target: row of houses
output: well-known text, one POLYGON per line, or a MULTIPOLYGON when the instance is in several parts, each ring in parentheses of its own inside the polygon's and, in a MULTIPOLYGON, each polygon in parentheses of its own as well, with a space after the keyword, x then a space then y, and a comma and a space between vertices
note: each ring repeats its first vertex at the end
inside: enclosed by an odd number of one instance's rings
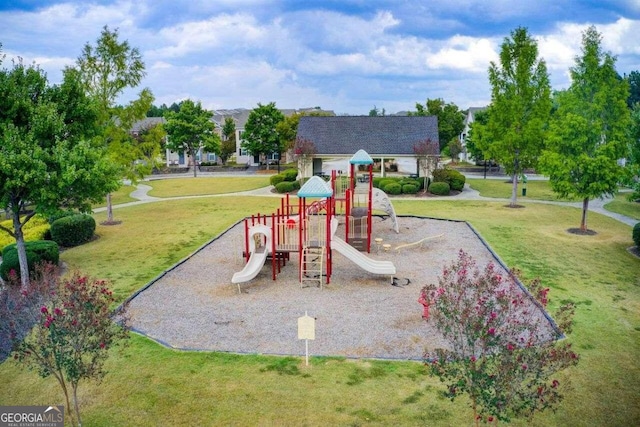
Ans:
MULTIPOLYGON (((363 149, 373 157, 383 159, 392 159, 415 158, 414 147, 417 143, 427 140, 438 142, 438 127, 437 118, 433 116, 337 116, 333 115, 329 116, 304 116, 300 119, 297 136, 314 142, 317 153, 308 165, 309 171, 300 171, 307 175, 321 172, 323 159, 342 157, 349 157, 359 149, 363 149)), ((220 133, 226 119, 232 117, 236 128, 236 145, 235 160, 237 164, 258 165, 260 161, 258 157, 246 152, 242 147, 244 127, 252 110, 243 108, 215 110, 212 119, 220 133)), ((190 166, 204 162, 218 162, 217 153, 210 153, 200 150, 194 159, 190 159, 186 153, 178 153, 166 150, 166 166, 190 166)), ((144 129, 166 122, 163 117, 150 117, 136 123, 131 131, 135 136, 144 129)), ((460 138, 464 144, 475 114, 481 108, 469 108, 465 123, 465 127, 460 138)), ((280 110, 286 117, 297 113, 323 112, 332 114, 334 112, 313 108, 304 109, 286 109, 280 110)), ((267 161, 278 161, 278 152, 268 157, 267 161)))

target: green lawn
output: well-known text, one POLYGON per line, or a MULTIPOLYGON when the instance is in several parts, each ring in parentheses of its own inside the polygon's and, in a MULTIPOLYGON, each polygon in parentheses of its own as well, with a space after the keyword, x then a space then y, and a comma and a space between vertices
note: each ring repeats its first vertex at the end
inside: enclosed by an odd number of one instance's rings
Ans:
MULTIPOLYGON (((512 190, 512 183, 506 179, 470 179, 468 177, 466 181, 472 189, 480 191, 480 196, 496 198, 510 198, 512 190)), ((579 199, 559 199, 556 194, 552 191, 550 184, 547 180, 527 181, 527 195, 522 197, 522 182, 518 182, 518 198, 524 200, 530 199, 539 200, 577 201, 579 199)))
MULTIPOLYGON (((131 202, 137 200, 130 197, 129 194, 135 190, 135 187, 130 185, 123 185, 116 191, 111 194, 112 200, 112 205, 122 204, 124 203, 131 202)), ((92 206, 93 208, 104 207, 106 206, 106 199, 101 203, 97 203, 92 206)))
POLYGON ((638 220, 640 222, 640 202, 634 201, 629 201, 627 197, 629 193, 619 193, 615 196, 614 200, 604 205, 604 208, 612 212, 618 213, 638 220))
MULTIPOLYGON (((110 372, 100 385, 86 383, 80 387, 85 425, 305 425, 310 426, 341 425, 446 426, 471 425, 471 411, 464 400, 452 403, 442 397, 442 385, 425 375, 420 363, 313 358, 308 369, 302 359, 200 352, 182 352, 163 347, 135 334, 128 349, 115 351, 106 368, 110 372)), ((625 250, 632 245, 630 227, 602 215, 589 213, 589 226, 599 233, 594 236, 575 236, 565 231, 580 224, 580 209, 532 203, 521 209, 507 209, 502 202, 398 200, 393 202, 398 213, 468 220, 509 266, 520 268, 528 279, 538 275, 549 288, 553 308, 565 300, 577 303, 576 326, 569 338, 582 360, 570 373, 573 389, 557 412, 536 416, 530 424, 519 420, 512 425, 555 426, 621 426, 640 425, 638 394, 640 385, 640 261, 625 250)), ((124 222, 118 226, 98 226, 99 240, 64 252, 61 258, 71 266, 111 280, 121 300, 244 215, 277 207, 278 198, 225 197, 161 202, 115 210, 116 218, 124 222)), ((61 401, 61 394, 54 379, 42 380, 33 372, 22 371, 10 360, 0 365, 0 405, 48 404, 61 401)), ((95 215, 98 223, 104 214, 95 215)))
POLYGON ((200 195, 209 195, 240 192, 261 188, 269 185, 269 175, 257 175, 255 176, 221 177, 174 178, 148 181, 144 183, 154 188, 148 194, 157 197, 195 196, 200 195))

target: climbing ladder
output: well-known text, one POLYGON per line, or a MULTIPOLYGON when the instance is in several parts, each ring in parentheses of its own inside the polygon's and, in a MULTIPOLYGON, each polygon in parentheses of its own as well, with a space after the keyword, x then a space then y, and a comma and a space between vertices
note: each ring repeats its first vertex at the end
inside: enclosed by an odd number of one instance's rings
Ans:
POLYGON ((300 279, 301 287, 304 287, 304 284, 309 282, 313 283, 315 282, 319 283, 320 288, 322 289, 323 275, 323 261, 325 253, 325 246, 305 246, 302 251, 302 255, 300 271, 300 279))

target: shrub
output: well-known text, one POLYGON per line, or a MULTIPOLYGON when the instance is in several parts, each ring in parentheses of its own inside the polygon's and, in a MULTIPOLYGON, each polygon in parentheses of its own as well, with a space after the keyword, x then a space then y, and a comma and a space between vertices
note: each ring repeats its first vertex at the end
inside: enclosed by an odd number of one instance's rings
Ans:
POLYGON ((287 169, 281 173, 284 177, 285 182, 286 181, 290 181, 291 182, 296 181, 298 173, 298 169, 287 169))
POLYGON ((633 228, 632 238, 636 246, 636 247, 640 248, 640 221, 638 224, 637 222, 633 228))
POLYGON ((50 215, 47 219, 48 223, 51 224, 57 220, 58 219, 74 215, 78 213, 70 210, 59 210, 59 211, 50 215))
POLYGON ((402 193, 405 194, 415 194, 418 192, 419 188, 419 187, 413 184, 405 184, 403 185, 402 186, 402 193))
POLYGON ((381 179, 379 183, 379 188, 386 192, 385 187, 390 184, 394 184, 399 182, 396 179, 392 178, 388 178, 384 177, 386 178, 381 179))
POLYGON ((277 186, 277 185, 285 180, 285 178, 283 174, 279 174, 275 175, 272 175, 270 178, 270 184, 273 186, 277 186))
POLYGON ((448 183, 444 182, 434 182, 430 185, 429 190, 430 192, 435 195, 448 195, 450 191, 450 187, 448 183))
MULTIPOLYGON (((27 256, 27 260, 29 272, 33 272, 36 265, 42 262, 50 262, 57 265, 59 261, 59 251, 58 246, 55 242, 42 240, 30 241, 25 242, 25 247, 27 256)), ((0 277, 7 281, 10 270, 15 270, 19 277, 20 271, 18 256, 16 244, 14 243, 5 247, 2 253, 2 263, 0 266, 0 277)))
MULTIPOLYGON (((46 219, 40 215, 36 215, 24 225, 22 229, 24 235, 25 241, 46 240, 50 226, 46 219)), ((4 231, 0 231, 0 251, 8 245, 15 242, 14 238, 4 231)), ((5 220, 0 223, 3 227, 13 230, 12 220, 5 220)))
POLYGON ((286 193, 294 191, 294 186, 297 182, 284 181, 279 183, 275 186, 277 192, 280 193, 286 193))
POLYGON ((402 193, 402 187, 399 183, 393 182, 385 186, 383 190, 386 193, 392 195, 398 195, 402 193))
POLYGON ((464 175, 458 171, 454 170, 449 170, 448 176, 449 180, 448 182, 452 190, 459 191, 463 190, 466 179, 464 175))
POLYGON ((438 169, 433 172, 433 182, 444 182, 448 183, 451 189, 457 191, 462 191, 466 180, 465 176, 463 174, 456 170, 445 168, 441 169, 438 169))
POLYGON ((76 214, 76 215, 64 217, 57 220, 51 225, 51 233, 52 239, 60 245, 66 247, 73 247, 88 242, 93 237, 96 226, 95 220, 92 216, 85 214, 76 214))
POLYGON ((373 179, 372 186, 376 188, 380 188, 380 182, 386 178, 378 177, 374 177, 373 179))

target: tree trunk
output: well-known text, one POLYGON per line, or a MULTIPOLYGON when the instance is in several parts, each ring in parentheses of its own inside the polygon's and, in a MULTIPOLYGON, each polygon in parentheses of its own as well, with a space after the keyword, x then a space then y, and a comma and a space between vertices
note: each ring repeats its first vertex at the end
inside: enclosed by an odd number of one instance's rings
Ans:
POLYGON ((111 223, 114 221, 113 216, 113 207, 112 202, 111 193, 106 194, 106 201, 107 207, 106 205, 107 219, 107 223, 111 223))
POLYGON ((193 167, 193 174, 194 178, 197 177, 197 162, 195 154, 195 150, 192 150, 191 152, 191 156, 193 167))
POLYGON ((510 207, 516 207, 517 199, 517 195, 518 179, 515 170, 512 176, 512 192, 510 204, 510 207))
POLYGON ((29 285, 29 276, 28 263, 24 238, 22 227, 20 220, 20 207, 17 211, 13 210, 13 221, 14 233, 16 241, 16 248, 18 255, 19 264, 20 270, 21 286, 24 291, 29 285))
POLYGON ((78 427, 82 425, 77 395, 77 384, 72 384, 73 393, 74 407, 78 423, 78 427))
POLYGON ((582 215, 580 229, 583 233, 587 231, 587 214, 588 212, 589 198, 587 197, 583 199, 582 215))

